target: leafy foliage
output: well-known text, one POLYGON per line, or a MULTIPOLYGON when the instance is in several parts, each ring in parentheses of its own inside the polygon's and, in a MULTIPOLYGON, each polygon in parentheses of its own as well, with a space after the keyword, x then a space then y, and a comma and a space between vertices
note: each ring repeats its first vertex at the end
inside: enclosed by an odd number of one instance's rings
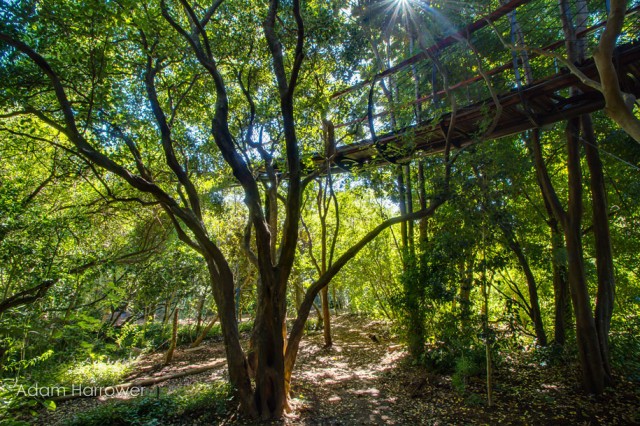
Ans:
MULTIPOLYGON (((328 251, 321 244, 323 232, 334 235, 328 266, 381 223, 405 210, 414 212, 446 195, 446 201, 427 221, 386 227, 330 280, 330 308, 394 321, 416 364, 439 374, 451 374, 454 387, 464 394, 472 377, 483 373, 487 344, 496 366, 504 355, 533 351, 534 363, 569 364, 577 359, 574 319, 568 318, 564 347, 542 347, 541 331, 559 329, 557 269, 569 267, 565 241, 547 199, 542 196, 531 150, 531 134, 525 133, 469 146, 458 146, 445 158, 415 152, 419 131, 407 130, 398 146, 378 144, 363 156, 372 161, 386 156, 390 166, 334 164, 330 181, 336 197, 330 215, 321 224, 318 175, 299 194, 290 171, 297 162, 287 157, 293 134, 305 174, 320 164, 327 140, 321 122, 334 117, 351 123, 337 128, 337 145, 374 138, 366 124, 367 89, 378 104, 394 112, 375 118, 379 134, 423 121, 432 131, 450 110, 447 101, 487 97, 492 85, 512 89, 511 53, 498 48, 497 32, 510 33, 501 22, 486 37, 470 36, 459 54, 438 57, 444 72, 434 63, 404 67, 405 73, 370 79, 496 7, 496 1, 453 2, 433 1, 408 16, 408 1, 302 2, 305 39, 299 57, 293 55, 301 30, 294 13, 279 13, 274 31, 278 41, 269 47, 263 33, 267 4, 245 0, 222 2, 211 17, 201 4, 194 3, 191 13, 182 1, 4 1, 0 7, 0 33, 33 47, 51 67, 51 72, 5 42, 0 50, 0 302, 16 300, 0 312, 0 372, 3 382, 1 414, 29 413, 47 401, 22 400, 12 395, 16 383, 41 381, 102 386, 119 381, 129 373, 133 356, 166 350, 171 337, 171 314, 178 309, 177 346, 190 345, 213 317, 231 312, 224 327, 217 324, 208 331, 209 340, 223 341, 223 331, 239 330, 239 338, 256 336, 275 311, 296 318, 306 293, 322 274, 318 262, 328 251), (304 57, 287 112, 273 54, 280 47, 285 78, 304 57), (277 297, 282 311, 264 309, 266 274, 284 278, 285 292, 277 297), (444 85, 476 78, 480 67, 510 69, 448 93, 444 85), (260 266, 258 260, 268 252, 281 253, 286 241, 293 241, 289 268, 276 261, 260 266), (242 158, 253 190, 240 189, 229 158, 242 158), (63 111, 49 78, 54 71, 68 98, 69 110, 63 111), (221 128, 227 132, 231 152, 225 152, 216 137, 221 128), (188 43, 177 27, 192 30, 198 42, 188 43), (335 92, 361 82, 359 89, 334 98, 335 92), (212 59, 204 68, 198 48, 212 59), (397 183, 398 169, 403 169, 404 184, 397 183), (78 135, 68 129, 71 115, 78 135), (267 223, 260 238, 255 229, 267 223), (263 239, 275 241, 266 251, 263 239), (201 25, 190 13, 206 18, 201 25), (284 238, 285 228, 297 231, 284 238), (221 265, 228 273, 222 283, 221 265)), ((636 174, 640 150, 600 112, 592 115, 606 178, 612 248, 615 255, 616 303, 611 332, 611 351, 614 373, 639 381, 640 184, 636 174)), ((230 389, 201 385, 174 394, 109 405, 78 417, 74 424, 156 424, 166 418, 225 410, 230 389)), ((540 130, 543 159, 562 208, 569 203, 567 161, 562 124, 540 130)), ((583 184, 581 244, 585 260, 586 299, 598 293, 597 245, 593 231, 593 198, 587 195, 587 159, 581 157, 583 184)), ((485 103, 468 138, 479 141, 494 121, 485 103)), ((528 31, 550 24, 550 13, 526 19, 513 15, 528 31)), ((534 72, 557 66, 544 57, 534 64, 534 72)), ((557 10, 557 2, 541 1, 543 10, 557 10)), ((603 11, 600 5, 589 17, 595 23, 603 11)), ((284 1, 281 9, 289 12, 295 2, 284 1)))
POLYGON ((106 424, 126 426, 147 426, 161 424, 180 419, 191 419, 199 421, 213 421, 228 410, 230 399, 230 390, 227 385, 219 382, 208 384, 197 384, 181 388, 172 393, 156 395, 149 395, 126 401, 114 401, 77 415, 66 423, 68 425, 97 426, 106 424))
POLYGON ((132 368, 131 364, 125 361, 117 360, 113 361, 105 360, 93 360, 82 363, 75 363, 60 372, 58 378, 58 382, 63 386, 103 387, 121 383, 126 376, 131 372, 132 368))

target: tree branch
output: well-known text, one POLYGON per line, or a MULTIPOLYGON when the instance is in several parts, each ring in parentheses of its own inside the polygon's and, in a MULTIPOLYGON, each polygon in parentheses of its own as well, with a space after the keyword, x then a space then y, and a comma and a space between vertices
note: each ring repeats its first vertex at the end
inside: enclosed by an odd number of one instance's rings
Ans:
POLYGON ((599 72, 601 84, 601 91, 605 99, 605 112, 624 130, 635 140, 640 143, 640 120, 633 112, 635 96, 621 92, 618 76, 612 60, 617 40, 622 28, 626 11, 626 0, 610 0, 610 11, 605 29, 593 54, 594 61, 599 72))
POLYGON ((146 69, 144 80, 148 99, 151 105, 152 111, 156 119, 161 135, 162 146, 167 164, 176 176, 181 184, 185 187, 189 201, 189 205, 198 219, 202 221, 202 214, 199 197, 195 186, 179 163, 176 156, 171 135, 171 130, 168 124, 166 116, 159 102, 155 85, 155 76, 159 69, 159 65, 153 66, 151 56, 147 56, 146 69))
POLYGON ((386 229, 393 225, 411 220, 415 220, 431 216, 436 210, 448 200, 449 195, 443 193, 438 197, 434 198, 429 207, 425 210, 420 210, 413 213, 388 219, 380 224, 362 238, 344 253, 328 268, 326 272, 308 288, 304 298, 298 310, 298 315, 292 327, 290 334, 285 356, 285 364, 287 371, 291 371, 296 357, 299 344, 310 309, 317 295, 340 271, 348 262, 352 259, 370 242, 386 229))
POLYGON ((57 281, 57 279, 49 279, 36 286, 20 292, 0 302, 0 314, 11 308, 23 305, 33 303, 43 297, 46 293, 57 281))

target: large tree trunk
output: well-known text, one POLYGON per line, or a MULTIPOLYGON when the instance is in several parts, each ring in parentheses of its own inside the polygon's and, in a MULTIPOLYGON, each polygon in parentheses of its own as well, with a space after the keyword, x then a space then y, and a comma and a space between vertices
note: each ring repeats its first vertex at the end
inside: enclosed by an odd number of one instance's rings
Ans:
POLYGON ((285 318, 285 295, 279 292, 280 284, 275 273, 267 271, 261 271, 261 284, 258 288, 258 300, 254 330, 255 346, 257 357, 257 368, 255 378, 255 387, 254 398, 259 417, 264 420, 279 418, 283 415, 288 405, 288 397, 285 386, 284 363, 284 349, 285 345, 282 326, 285 318))
POLYGON ((206 252, 204 254, 211 280, 212 290, 218 311, 225 348, 230 382, 235 391, 239 401, 243 414, 252 417, 257 416, 257 411, 252 397, 253 395, 246 357, 240 343, 234 300, 234 284, 233 275, 228 265, 221 264, 219 269, 211 255, 206 252))
MULTIPOLYGON (((565 236, 568 260, 568 278, 576 319, 576 335, 584 386, 587 391, 599 394, 603 391, 606 380, 598 333, 591 310, 590 300, 584 267, 581 223, 583 210, 582 203, 582 173, 580 161, 580 143, 579 139, 580 119, 569 119, 566 131, 568 157, 567 164, 569 179, 569 197, 567 211, 564 211, 551 182, 543 157, 538 137, 532 138, 531 143, 538 179, 555 217, 562 226, 565 236)), ((570 61, 579 60, 581 43, 576 43, 575 31, 572 20, 569 3, 565 0, 559 0, 560 10, 570 61)), ((584 7, 579 7, 582 11, 578 19, 578 26, 583 25, 585 20, 584 7)))
POLYGON ((567 166, 569 177, 569 199, 567 212, 564 210, 554 189, 543 159, 539 136, 534 137, 529 140, 538 179, 544 195, 549 202, 555 217, 562 226, 566 242, 568 266, 568 278, 576 320, 576 335, 584 386, 587 391, 595 393, 601 393, 604 387, 605 379, 605 372, 603 367, 595 321, 591 312, 590 301, 585 275, 581 238, 582 234, 581 226, 582 212, 582 181, 580 159, 580 144, 578 139, 579 125, 579 119, 574 119, 569 121, 566 132, 568 152, 567 166))
POLYGON ((580 162, 579 119, 573 119, 568 122, 566 134, 568 147, 569 198, 567 214, 564 230, 567 247, 569 280, 576 319, 576 332, 578 348, 582 368, 583 380, 586 390, 598 394, 602 393, 605 383, 605 376, 595 322, 591 311, 590 300, 585 274, 581 237, 582 237, 581 221, 582 217, 582 179, 580 162))
POLYGON ((592 199, 593 227, 595 242, 598 283, 597 299, 595 310, 595 318, 603 364, 606 374, 606 381, 608 385, 611 380, 611 373, 608 337, 613 309, 615 290, 615 284, 613 258, 611 246, 607 203, 603 169, 590 116, 586 115, 581 117, 583 134, 586 143, 584 144, 587 161, 590 172, 590 186, 592 199))
MULTIPOLYGON (((602 167, 597 150, 595 137, 590 116, 584 115, 578 120, 571 120, 568 128, 569 160, 576 163, 576 173, 580 173, 578 132, 581 125, 586 147, 587 159, 591 174, 591 190, 593 202, 593 220, 596 243, 596 253, 598 272, 598 298, 596 308, 596 319, 601 320, 599 325, 593 319, 586 282, 582 284, 585 288, 586 302, 579 300, 581 294, 571 294, 589 309, 589 324, 585 323, 587 314, 582 320, 583 326, 589 333, 580 346, 580 336, 578 336, 579 349, 581 353, 587 349, 592 353, 594 336, 598 344, 598 356, 591 354, 589 359, 583 361, 583 366, 590 362, 591 377, 585 381, 589 390, 599 394, 610 381, 610 368, 608 360, 608 334, 613 305, 613 267, 608 224, 606 196, 602 167), (592 331, 591 326, 592 321, 594 326, 592 331)), ((608 112, 618 123, 620 118, 613 115, 611 106, 621 97, 616 71, 611 62, 615 40, 620 31, 625 11, 626 5, 614 0, 608 22, 598 47, 593 53, 600 75, 608 112), (602 63, 608 60, 608 65, 602 63)), ((585 30, 589 16, 586 0, 578 0, 576 16, 572 20, 567 0, 560 0, 561 11, 570 61, 583 61, 586 56, 585 41, 577 38, 576 33, 585 30)), ((572 204, 570 200, 568 224, 573 227, 571 210, 572 204)), ((577 307, 574 299, 577 323, 579 321, 577 307)), ((575 176, 582 186, 581 174, 575 176)), ((579 94, 579 88, 572 88, 572 92, 579 94)), ((580 216, 582 213, 582 206, 580 198, 580 216)), ((569 259, 571 281, 571 258, 570 261, 569 259)), ((583 249, 578 235, 578 242, 583 249)), ((569 171, 571 180, 571 165, 569 171)), ((636 124, 640 123, 636 118, 636 124)), ((582 273, 585 281, 583 268, 582 273)))

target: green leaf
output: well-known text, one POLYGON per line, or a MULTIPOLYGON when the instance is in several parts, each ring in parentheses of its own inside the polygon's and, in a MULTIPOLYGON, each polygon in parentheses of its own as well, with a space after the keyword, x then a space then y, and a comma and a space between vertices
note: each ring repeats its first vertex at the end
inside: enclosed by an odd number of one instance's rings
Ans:
POLYGON ((45 406, 48 410, 53 411, 55 411, 57 407, 55 402, 52 400, 46 400, 42 402, 43 406, 45 406))

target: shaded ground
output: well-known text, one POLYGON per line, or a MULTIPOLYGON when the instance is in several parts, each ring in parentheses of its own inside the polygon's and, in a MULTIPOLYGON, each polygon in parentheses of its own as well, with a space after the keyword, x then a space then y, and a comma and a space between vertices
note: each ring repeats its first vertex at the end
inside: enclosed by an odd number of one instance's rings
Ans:
MULTIPOLYGON (((495 376, 494 407, 487 408, 484 399, 484 379, 470 378, 464 396, 455 391, 449 377, 431 374, 408 363, 403 349, 390 334, 385 324, 350 315, 342 315, 333 323, 334 348, 322 349, 322 333, 311 333, 302 343, 292 386, 294 413, 281 424, 291 425, 433 425, 456 424, 577 424, 586 425, 609 424, 640 424, 640 390, 637 385, 618 380, 616 387, 598 399, 581 393, 577 387, 577 369, 573 366, 545 367, 522 360, 505 360, 497 369, 495 376)), ((224 353, 221 342, 208 342, 205 350, 187 353, 179 349, 171 366, 160 369, 157 365, 163 354, 148 355, 141 360, 134 378, 168 374, 187 367, 220 361, 220 366, 204 373, 160 383, 159 387, 169 389, 200 381, 219 380, 225 377, 224 353)), ((64 419, 76 412, 104 403, 104 399, 92 398, 61 403, 56 412, 41 418, 42 424, 64 424, 64 419)), ((221 424, 251 424, 238 422, 231 413, 221 424)), ((194 419, 184 419, 184 424, 194 424, 194 419)))

